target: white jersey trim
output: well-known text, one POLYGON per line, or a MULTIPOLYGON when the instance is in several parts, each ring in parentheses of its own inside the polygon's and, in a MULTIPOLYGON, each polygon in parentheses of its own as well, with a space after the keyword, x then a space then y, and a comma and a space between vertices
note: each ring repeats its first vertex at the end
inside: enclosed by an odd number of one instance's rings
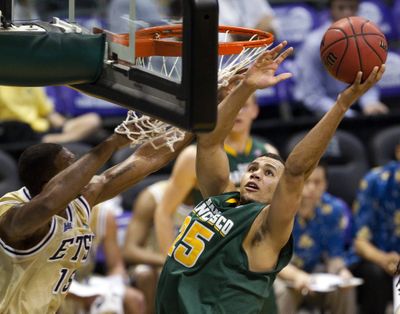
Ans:
POLYGON ((0 239, 0 247, 4 250, 6 254, 12 257, 28 257, 33 255, 40 251, 45 247, 47 243, 49 243, 55 234, 56 232, 57 227, 56 218, 54 217, 53 216, 50 229, 46 236, 36 245, 30 249, 24 250, 15 249, 5 243, 4 243, 2 239, 0 239))
POLYGON ((78 200, 82 203, 84 208, 85 208, 87 219, 88 223, 90 220, 90 215, 91 211, 90 210, 90 206, 86 199, 82 196, 82 195, 77 198, 77 200, 78 200))

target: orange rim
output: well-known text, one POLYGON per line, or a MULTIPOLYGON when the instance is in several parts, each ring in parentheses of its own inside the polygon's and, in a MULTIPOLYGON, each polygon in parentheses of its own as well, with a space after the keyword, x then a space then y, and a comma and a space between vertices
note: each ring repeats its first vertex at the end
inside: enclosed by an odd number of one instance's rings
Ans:
MULTIPOLYGON (((147 28, 139 30, 135 33, 135 53, 136 57, 165 56, 181 56, 182 52, 182 42, 178 40, 182 38, 182 24, 166 25, 147 28)), ((259 30, 247 28, 230 26, 219 26, 219 33, 225 34, 227 32, 232 35, 240 35, 249 37, 257 36, 257 39, 249 41, 220 42, 218 51, 219 55, 225 55, 238 54, 242 52, 244 48, 255 48, 270 45, 274 40, 273 34, 259 30)), ((97 29, 96 31, 105 33, 109 41, 120 44, 125 46, 129 46, 129 34, 116 34, 106 31, 97 29)))

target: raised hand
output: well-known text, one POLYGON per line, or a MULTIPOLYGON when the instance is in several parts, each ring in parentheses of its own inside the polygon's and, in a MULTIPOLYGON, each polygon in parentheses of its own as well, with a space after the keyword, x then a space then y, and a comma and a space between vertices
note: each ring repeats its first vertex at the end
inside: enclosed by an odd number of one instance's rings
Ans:
POLYGON ((385 71, 385 63, 380 68, 376 66, 372 71, 368 78, 362 84, 362 78, 363 74, 362 71, 358 72, 357 76, 353 84, 351 85, 338 96, 337 102, 344 107, 345 111, 360 97, 379 81, 382 77, 385 71))
POLYGON ((248 85, 255 89, 261 89, 273 86, 277 84, 282 81, 292 77, 292 73, 283 73, 275 76, 275 74, 280 65, 286 58, 292 54, 294 48, 290 47, 285 50, 283 49, 287 46, 287 42, 284 41, 272 49, 265 52, 260 55, 252 66, 248 69, 242 82, 248 85))

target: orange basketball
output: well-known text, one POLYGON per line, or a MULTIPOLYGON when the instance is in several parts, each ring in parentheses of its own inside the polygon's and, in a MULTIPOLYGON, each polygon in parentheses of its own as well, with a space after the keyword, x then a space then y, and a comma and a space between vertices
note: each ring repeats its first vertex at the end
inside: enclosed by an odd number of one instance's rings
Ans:
POLYGON ((368 77, 374 67, 382 65, 386 60, 388 47, 386 39, 384 35, 374 23, 362 17, 354 16, 342 19, 332 24, 326 32, 321 42, 320 51, 321 59, 324 65, 331 75, 341 81, 348 83, 353 83, 359 70, 363 72, 363 81, 368 77))

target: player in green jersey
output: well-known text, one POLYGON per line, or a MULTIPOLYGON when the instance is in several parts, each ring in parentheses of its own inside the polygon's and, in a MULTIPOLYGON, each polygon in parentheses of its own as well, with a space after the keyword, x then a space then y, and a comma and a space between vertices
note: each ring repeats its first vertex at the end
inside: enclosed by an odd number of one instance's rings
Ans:
POLYGON ((292 47, 285 50, 286 41, 274 48, 262 54, 246 73, 240 84, 219 104, 217 126, 212 132, 198 135, 196 167, 199 186, 205 200, 198 205, 185 220, 180 233, 171 247, 159 281, 156 304, 157 313, 211 313, 259 313, 272 288, 272 284, 277 273, 289 262, 292 252, 291 234, 294 219, 300 200, 304 182, 317 164, 346 112, 354 102, 381 78, 386 66, 376 67, 367 80, 361 84, 362 73, 359 73, 353 85, 341 93, 332 108, 292 151, 285 163, 276 155, 270 154, 256 158, 249 166, 241 181, 240 192, 221 193, 235 189, 229 182, 229 170, 227 157, 223 147, 223 143, 233 124, 235 117, 248 97, 257 89, 272 86, 290 77, 290 72, 274 76, 278 67, 292 51, 292 47))

